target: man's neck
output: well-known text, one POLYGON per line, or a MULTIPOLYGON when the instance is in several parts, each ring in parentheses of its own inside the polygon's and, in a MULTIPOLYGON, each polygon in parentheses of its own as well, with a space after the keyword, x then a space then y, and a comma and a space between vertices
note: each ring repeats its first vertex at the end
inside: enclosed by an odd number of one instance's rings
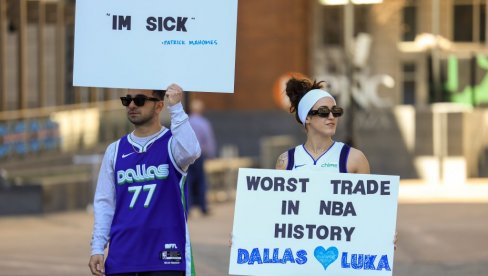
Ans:
POLYGON ((150 136, 157 133, 157 132, 161 131, 162 127, 160 124, 156 124, 158 125, 146 126, 136 126, 134 131, 133 134, 138 137, 145 137, 150 136))

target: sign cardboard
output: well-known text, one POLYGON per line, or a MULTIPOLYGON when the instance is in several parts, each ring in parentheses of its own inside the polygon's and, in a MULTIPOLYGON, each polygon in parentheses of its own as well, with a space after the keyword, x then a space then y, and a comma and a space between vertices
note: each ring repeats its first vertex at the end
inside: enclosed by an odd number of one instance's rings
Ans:
POLYGON ((74 68, 74 77, 73 81, 75 86, 146 89, 164 89, 172 83, 177 83, 186 91, 196 91, 234 93, 234 83, 237 13, 237 0, 180 0, 176 1, 162 0, 76 0, 74 68))
POLYGON ((248 169, 239 169, 237 192, 232 239, 229 273, 235 275, 392 275, 399 181, 399 176, 378 175, 326 173, 318 171, 295 171, 248 169))

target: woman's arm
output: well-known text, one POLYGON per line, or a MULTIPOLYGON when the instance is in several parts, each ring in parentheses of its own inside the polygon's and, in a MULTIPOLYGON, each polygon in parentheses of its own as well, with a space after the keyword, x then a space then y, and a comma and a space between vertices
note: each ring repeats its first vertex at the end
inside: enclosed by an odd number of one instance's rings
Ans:
POLYGON ((348 159, 347 164, 347 170, 349 173, 368 174, 370 173, 370 170, 369 163, 366 157, 360 150, 353 148, 351 148, 348 159))
POLYGON ((276 164, 276 169, 279 170, 286 170, 288 163, 288 152, 283 152, 278 158, 276 164))

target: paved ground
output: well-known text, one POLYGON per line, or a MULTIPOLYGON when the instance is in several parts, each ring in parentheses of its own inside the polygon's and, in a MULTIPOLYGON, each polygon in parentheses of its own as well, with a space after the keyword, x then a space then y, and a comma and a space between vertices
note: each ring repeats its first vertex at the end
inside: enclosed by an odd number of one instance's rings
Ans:
MULTIPOLYGON (((417 204, 400 204, 398 211, 399 248, 396 253, 394 275, 399 276, 476 276, 487 275, 488 267, 488 203, 470 204, 466 203, 436 204, 417 204)), ((81 211, 40 216, 8 217, 0 218, 0 275, 10 276, 23 275, 90 275, 87 265, 92 218, 88 212, 81 211)), ((198 275, 211 276, 228 275, 229 250, 227 245, 233 218, 233 202, 212 204, 212 215, 203 218, 198 211, 193 211, 190 220, 198 275)))

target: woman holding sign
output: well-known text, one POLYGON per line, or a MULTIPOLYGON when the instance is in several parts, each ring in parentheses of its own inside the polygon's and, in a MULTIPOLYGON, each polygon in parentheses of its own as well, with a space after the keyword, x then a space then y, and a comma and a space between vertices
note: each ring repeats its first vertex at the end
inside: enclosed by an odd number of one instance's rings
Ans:
POLYGON ((322 82, 312 82, 307 79, 298 79, 292 78, 287 82, 286 89, 286 93, 289 98, 291 103, 290 112, 295 112, 295 116, 298 122, 304 126, 307 134, 307 139, 305 143, 289 150, 280 155, 276 164, 276 169, 285 169, 289 170, 302 169, 317 169, 330 172, 345 173, 357 173, 366 174, 370 173, 369 163, 364 154, 359 150, 351 147, 341 142, 334 141, 331 136, 335 135, 338 119, 343 113, 343 109, 337 106, 334 97, 329 93, 322 89, 322 82))
MULTIPOLYGON (((334 141, 331 136, 335 135, 338 119, 343 113, 343 109, 337 106, 334 97, 329 93, 322 89, 322 82, 312 82, 307 79, 298 79, 292 78, 287 82, 286 89, 286 93, 289 98, 291 103, 290 112, 295 112, 295 116, 297 121, 304 126, 307 134, 307 139, 305 143, 289 150, 280 155, 276 164, 276 169, 286 170, 307 169, 316 169, 336 173, 349 173, 370 174, 369 162, 365 156, 361 151, 341 142, 334 141)), ((394 247, 396 251, 397 234, 395 234, 394 241, 394 247)))

